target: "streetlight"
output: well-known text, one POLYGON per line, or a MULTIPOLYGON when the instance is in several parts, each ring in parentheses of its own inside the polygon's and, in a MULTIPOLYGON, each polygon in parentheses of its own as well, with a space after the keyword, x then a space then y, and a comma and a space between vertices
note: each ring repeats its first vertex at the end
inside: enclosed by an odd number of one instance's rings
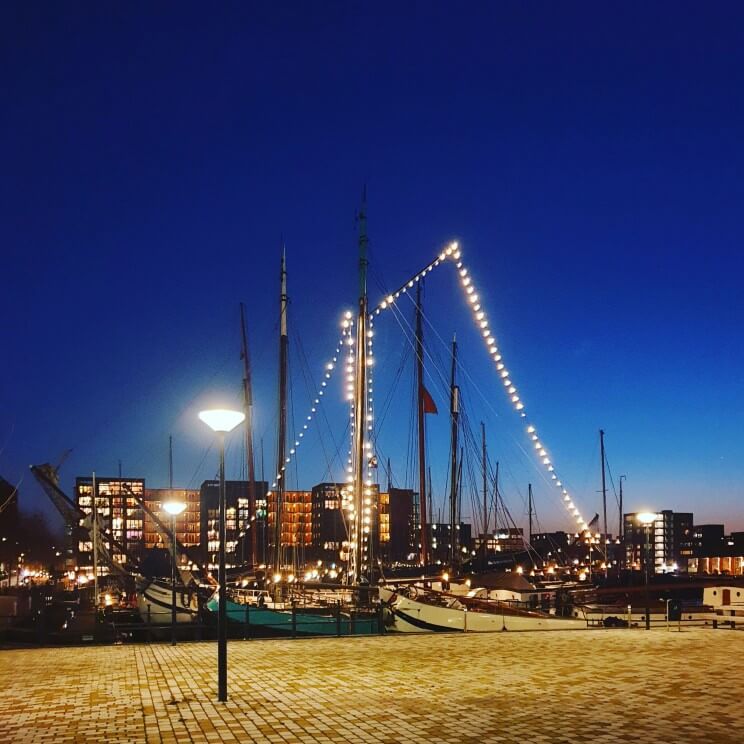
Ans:
POLYGON ((172 499, 162 505, 164 509, 172 518, 172 530, 171 534, 172 552, 172 570, 171 574, 172 588, 172 611, 171 615, 172 645, 176 645, 176 624, 177 620, 176 603, 176 579, 177 575, 176 568, 177 553, 176 548, 176 517, 186 509, 187 504, 181 501, 172 499))
POLYGON ((219 591, 218 606, 218 702, 227 702, 227 645, 226 622, 226 578, 225 555, 226 529, 226 509, 224 447, 225 435, 245 420, 245 413, 223 409, 213 409, 199 412, 198 417, 219 435, 220 454, 219 485, 219 550, 218 559, 219 563, 218 574, 219 591))
POLYGON ((658 517, 656 513, 645 512, 637 514, 637 520, 644 528, 644 565, 645 607, 646 617, 645 622, 646 630, 650 630, 650 610, 649 591, 648 587, 649 581, 649 573, 648 569, 650 548, 650 535, 651 527, 658 517))

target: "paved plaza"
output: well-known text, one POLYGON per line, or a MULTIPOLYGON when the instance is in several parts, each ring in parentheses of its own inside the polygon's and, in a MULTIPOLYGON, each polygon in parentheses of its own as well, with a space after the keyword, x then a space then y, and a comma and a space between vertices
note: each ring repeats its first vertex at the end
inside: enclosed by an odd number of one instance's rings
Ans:
POLYGON ((744 739, 743 665, 744 633, 727 630, 691 629, 680 632, 629 630, 563 631, 477 635, 443 634, 301 640, 230 641, 229 646, 229 702, 216 703, 216 643, 0 650, 0 742, 369 742, 541 742, 741 743, 744 739))

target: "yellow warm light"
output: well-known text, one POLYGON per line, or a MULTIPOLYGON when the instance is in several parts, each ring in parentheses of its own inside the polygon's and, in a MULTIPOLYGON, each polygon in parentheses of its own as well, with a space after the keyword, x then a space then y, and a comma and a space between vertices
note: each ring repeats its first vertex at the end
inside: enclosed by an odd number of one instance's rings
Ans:
POLYGON ((655 513, 648 512, 645 512, 637 514, 637 518, 638 522, 645 526, 648 526, 658 519, 658 515, 655 513))
POLYGON ((163 509, 172 516, 176 516, 180 514, 187 508, 187 504, 183 502, 173 500, 175 501, 169 501, 163 504, 163 509))

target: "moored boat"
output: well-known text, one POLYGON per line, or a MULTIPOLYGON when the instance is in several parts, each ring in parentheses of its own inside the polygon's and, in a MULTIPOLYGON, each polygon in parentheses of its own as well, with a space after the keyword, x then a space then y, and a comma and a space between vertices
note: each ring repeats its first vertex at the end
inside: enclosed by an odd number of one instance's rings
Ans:
POLYGON ((584 629, 588 626, 584 617, 563 617, 538 611, 518 608, 506 602, 465 598, 442 592, 433 592, 410 586, 398 592, 387 588, 380 588, 380 597, 385 604, 387 613, 386 624, 389 629, 398 632, 481 632, 511 630, 551 630, 584 629))

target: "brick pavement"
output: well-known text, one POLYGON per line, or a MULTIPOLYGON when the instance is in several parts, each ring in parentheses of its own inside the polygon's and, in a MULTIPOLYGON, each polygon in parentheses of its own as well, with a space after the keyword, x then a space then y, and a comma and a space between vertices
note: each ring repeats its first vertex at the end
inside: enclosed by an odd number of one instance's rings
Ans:
POLYGON ((0 651, 0 742, 269 742, 280 744, 295 742, 428 742, 533 742, 537 744, 641 742, 645 744, 738 743, 744 741, 744 706, 741 701, 744 634, 728 630, 692 629, 681 632, 631 630, 565 631, 477 635, 443 634, 304 640, 230 641, 229 646, 229 703, 216 703, 216 643, 12 650, 0 651))

